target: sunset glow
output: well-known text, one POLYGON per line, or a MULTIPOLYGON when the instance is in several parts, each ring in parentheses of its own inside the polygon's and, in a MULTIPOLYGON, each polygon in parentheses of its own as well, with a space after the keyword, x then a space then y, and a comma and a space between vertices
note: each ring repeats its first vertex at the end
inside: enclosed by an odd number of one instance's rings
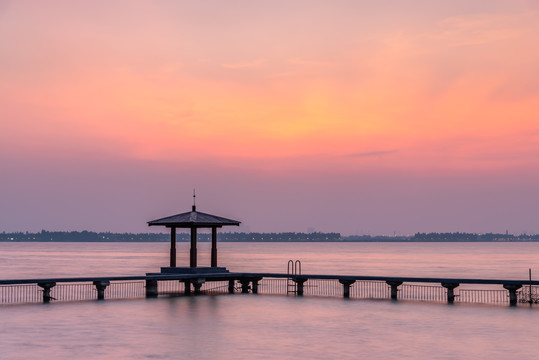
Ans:
POLYGON ((105 225, 100 217, 90 220, 68 215, 70 208, 82 206, 84 215, 102 211, 112 216, 133 207, 114 230, 140 230, 148 218, 187 207, 193 186, 206 194, 204 204, 239 218, 254 231, 305 231, 307 225, 323 231, 384 233, 426 231, 539 231, 531 205, 539 199, 535 185, 539 177, 539 85, 536 74, 539 61, 539 4, 534 1, 455 1, 442 4, 419 0, 408 2, 332 1, 258 2, 203 2, 173 1, 133 2, 4 1, 0 1, 0 163, 4 169, 0 231, 61 228, 60 220, 39 210, 52 205, 60 218, 65 218, 65 228, 102 230, 105 225), (291 213, 302 214, 298 223, 287 222, 278 210, 288 200, 291 213), (348 215, 332 222, 322 207, 343 208, 348 215), (493 201, 505 209, 483 220, 493 201), (56 193, 55 201, 35 195, 44 188, 56 193), (111 193, 123 193, 104 209, 99 206, 111 193), (438 219, 431 225, 422 220, 437 211, 438 219), (57 173, 79 172, 70 182, 57 173), (422 204, 412 215, 404 210, 411 204, 422 204), (84 205, 76 205, 82 192, 89 194, 84 205), (390 209, 383 211, 386 197, 392 198, 390 209), (141 197, 135 207, 129 199, 141 197), (25 223, 29 211, 32 223, 25 223))

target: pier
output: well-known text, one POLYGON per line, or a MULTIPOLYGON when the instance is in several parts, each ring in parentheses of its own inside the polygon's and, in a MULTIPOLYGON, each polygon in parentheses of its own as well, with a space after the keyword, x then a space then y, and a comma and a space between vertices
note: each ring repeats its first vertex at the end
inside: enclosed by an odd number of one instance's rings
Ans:
POLYGON ((0 304, 43 303, 70 301, 152 298, 167 296, 187 296, 227 294, 269 294, 278 295, 340 297, 347 299, 376 299, 442 302, 450 304, 459 303, 483 303, 516 305, 520 303, 539 304, 539 281, 530 280, 523 280, 375 276, 320 274, 302 274, 300 261, 288 261, 287 273, 243 272, 231 272, 224 267, 217 266, 217 229, 226 226, 238 226, 241 222, 197 211, 194 202, 191 211, 147 222, 149 226, 163 226, 170 229, 171 237, 170 260, 168 267, 162 267, 159 272, 138 276, 76 277, 0 280, 0 304), (199 267, 197 260, 197 230, 201 228, 210 228, 212 233, 211 261, 208 267, 199 267), (191 234, 189 266, 176 266, 176 232, 178 228, 189 229, 191 234))
POLYGON ((538 303, 539 281, 486 279, 394 277, 308 274, 293 275, 282 273, 213 272, 186 274, 149 274, 142 276, 53 278, 0 280, 0 304, 45 303, 68 301, 143 298, 155 298, 165 296, 188 296, 226 294, 272 294, 277 295, 338 297, 350 299, 386 299, 392 301, 404 300, 455 303, 482 303, 516 305, 520 303, 538 303), (487 285, 491 289, 465 289, 459 291, 459 286, 464 285, 487 285), (291 292, 287 282, 292 282, 295 286, 291 292))

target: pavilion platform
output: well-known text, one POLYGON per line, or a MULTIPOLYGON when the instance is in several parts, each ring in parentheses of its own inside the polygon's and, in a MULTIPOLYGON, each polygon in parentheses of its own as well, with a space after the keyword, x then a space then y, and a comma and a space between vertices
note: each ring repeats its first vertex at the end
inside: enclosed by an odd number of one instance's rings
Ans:
POLYGON ((225 267, 161 267, 161 273, 150 273, 146 275, 155 275, 176 274, 213 274, 230 273, 225 267))

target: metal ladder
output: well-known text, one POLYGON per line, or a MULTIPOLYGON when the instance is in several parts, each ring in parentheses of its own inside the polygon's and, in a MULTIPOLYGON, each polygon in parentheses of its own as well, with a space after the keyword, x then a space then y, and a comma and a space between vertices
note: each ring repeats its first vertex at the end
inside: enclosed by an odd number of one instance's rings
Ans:
POLYGON ((287 294, 292 293, 296 294, 297 292, 297 284, 294 280, 295 276, 300 275, 301 275, 301 261, 299 260, 290 260, 288 261, 287 270, 287 294))

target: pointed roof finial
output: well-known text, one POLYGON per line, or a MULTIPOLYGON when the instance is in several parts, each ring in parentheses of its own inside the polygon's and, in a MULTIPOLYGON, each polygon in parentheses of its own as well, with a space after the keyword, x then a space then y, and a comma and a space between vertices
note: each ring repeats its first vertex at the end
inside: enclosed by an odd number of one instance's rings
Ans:
POLYGON ((196 193, 194 188, 193 190, 193 202, 192 211, 196 211, 196 193))

